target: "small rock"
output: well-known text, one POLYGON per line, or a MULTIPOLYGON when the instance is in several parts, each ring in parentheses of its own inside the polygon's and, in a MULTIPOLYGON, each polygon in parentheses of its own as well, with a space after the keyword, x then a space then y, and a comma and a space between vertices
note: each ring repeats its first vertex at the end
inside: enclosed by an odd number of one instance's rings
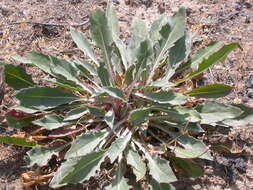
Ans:
POLYGON ((246 81, 246 87, 249 88, 253 88, 253 75, 250 75, 248 79, 246 81))
POLYGON ((249 92, 247 94, 249 98, 253 99, 253 90, 249 90, 251 91, 247 91, 249 92))
POLYGON ((121 3, 117 0, 113 0, 113 3, 117 5, 119 5, 121 3))
POLYGON ((244 89, 243 89, 239 91, 238 94, 243 95, 244 95, 248 92, 244 89))
POLYGON ((245 1, 244 6, 248 9, 252 8, 252 4, 248 3, 250 2, 246 2, 245 1))
POLYGON ((247 103, 249 100, 249 98, 247 97, 243 97, 242 100, 243 103, 247 103))
POLYGON ((240 11, 242 8, 241 4, 238 2, 236 2, 235 7, 234 5, 235 10, 240 11))
POLYGON ((245 19, 245 23, 249 24, 250 22, 250 16, 248 14, 245 19))
POLYGON ((6 17, 12 14, 12 11, 6 8, 2 7, 0 7, 0 13, 1 15, 6 17))
POLYGON ((231 38, 234 40, 241 40, 241 36, 239 35, 231 35, 231 38))
POLYGON ((247 97, 243 97, 242 100, 243 103, 247 103, 249 100, 249 98, 247 97))

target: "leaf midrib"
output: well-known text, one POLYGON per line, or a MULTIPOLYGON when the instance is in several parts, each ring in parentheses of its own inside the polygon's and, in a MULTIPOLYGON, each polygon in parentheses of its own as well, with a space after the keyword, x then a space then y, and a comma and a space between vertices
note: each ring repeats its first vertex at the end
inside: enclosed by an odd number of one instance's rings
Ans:
POLYGON ((62 180, 64 183, 64 179, 66 178, 71 178, 77 174, 78 172, 79 174, 81 170, 84 170, 82 169, 88 166, 92 163, 95 162, 103 157, 104 154, 99 155, 98 157, 87 162, 85 163, 87 164, 81 165, 83 166, 77 169, 75 168, 74 171, 73 171, 62 180), (73 172, 75 171, 76 169, 76 172, 73 172))
POLYGON ((30 85, 28 86, 32 85, 31 86, 35 85, 29 81, 26 80, 22 78, 7 71, 7 74, 13 76, 13 77, 18 79, 28 84, 30 85))

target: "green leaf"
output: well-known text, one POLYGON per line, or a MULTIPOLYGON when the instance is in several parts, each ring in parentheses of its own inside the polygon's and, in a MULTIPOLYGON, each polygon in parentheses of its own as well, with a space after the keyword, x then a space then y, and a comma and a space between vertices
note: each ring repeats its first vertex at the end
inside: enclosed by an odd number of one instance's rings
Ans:
POLYGON ((116 87, 105 87, 101 89, 103 92, 114 98, 117 98, 122 100, 125 101, 125 96, 123 92, 120 88, 116 87))
POLYGON ((161 27, 165 25, 168 21, 166 14, 162 14, 159 18, 152 23, 151 28, 149 34, 151 40, 153 41, 157 41, 161 39, 161 35, 160 33, 161 27))
POLYGON ((148 31, 146 23, 144 20, 138 18, 134 18, 132 24, 133 34, 133 38, 131 42, 131 46, 137 47, 141 41, 143 41, 148 38, 148 31))
POLYGON ((93 152, 81 157, 76 157, 68 159, 67 161, 62 164, 55 174, 50 184, 50 187, 54 188, 62 186, 68 184, 73 184, 80 183, 84 181, 89 179, 91 177, 96 175, 96 171, 100 169, 100 166, 104 159, 104 154, 103 150, 98 152, 93 152))
POLYGON ((94 115, 98 117, 104 117, 105 116, 105 112, 104 109, 103 109, 99 107, 91 106, 87 106, 88 110, 89 110, 90 114, 94 115))
POLYGON ((118 51, 119 51, 119 56, 121 59, 125 70, 126 70, 128 66, 128 62, 127 53, 125 45, 119 37, 120 33, 120 29, 119 27, 117 15, 114 7, 112 3, 110 1, 107 6, 106 15, 108 22, 109 20, 108 24, 112 34, 112 38, 116 46, 118 51))
POLYGON ((181 94, 172 92, 173 91, 162 91, 158 92, 154 92, 142 94, 138 93, 136 95, 149 100, 160 103, 161 104, 181 105, 186 103, 187 99, 187 97, 181 94))
POLYGON ((90 75, 97 76, 97 72, 93 65, 90 64, 84 60, 76 59, 74 63, 75 63, 75 65, 83 74, 87 75, 86 73, 87 71, 90 75))
POLYGON ((112 108, 111 110, 110 110, 105 114, 105 118, 104 119, 108 126, 112 129, 113 129, 115 117, 115 114, 112 108))
POLYGON ((141 144, 135 141, 135 143, 145 155, 146 159, 148 160, 149 172, 152 177, 153 178, 159 183, 169 183, 177 181, 177 179, 172 169, 171 169, 169 161, 167 161, 161 158, 157 155, 151 155, 146 149, 141 146, 141 144))
POLYGON ((14 65, 6 64, 4 68, 5 78, 5 82, 11 87, 16 90, 18 90, 24 88, 30 87, 35 85, 32 80, 31 76, 27 74, 26 73, 25 69, 19 65, 15 66, 14 65))
POLYGON ((133 146, 129 146, 128 150, 126 152, 126 156, 127 164, 131 166, 136 177, 136 181, 143 179, 146 173, 146 166, 138 152, 133 148, 134 144, 131 145, 133 146))
POLYGON ((149 62, 151 62, 152 57, 153 55, 153 51, 152 44, 150 40, 145 40, 141 42, 139 47, 136 50, 137 64, 135 66, 135 78, 138 79, 139 79, 142 72, 146 69, 149 62))
POLYGON ((67 159, 74 157, 78 157, 83 156, 92 152, 107 135, 108 134, 104 129, 103 131, 91 132, 78 136, 75 142, 74 141, 71 147, 66 154, 65 157, 67 159))
POLYGON ((150 126, 155 127, 163 131, 168 134, 170 134, 170 128, 176 128, 180 130, 181 131, 185 129, 188 129, 186 130, 196 132, 199 133, 203 133, 204 131, 201 127, 199 123, 186 123, 189 121, 183 122, 175 122, 165 121, 159 122, 159 120, 156 121, 158 122, 150 126))
POLYGON ((37 112, 39 112, 41 111, 33 108, 29 108, 19 105, 15 105, 17 106, 14 106, 10 109, 15 109, 15 110, 30 114, 33 114, 37 112))
POLYGON ((80 87, 90 93, 92 93, 92 91, 90 89, 83 85, 83 83, 78 79, 78 75, 75 67, 73 63, 65 60, 56 58, 57 57, 50 56, 51 64, 51 71, 62 80, 64 81, 64 79, 68 81, 71 81, 75 86, 76 87, 80 87))
POLYGON ((176 65, 178 63, 184 60, 186 56, 186 36, 184 36, 180 38, 170 50, 169 55, 169 65, 172 67, 176 65))
POLYGON ((37 120, 32 122, 34 124, 42 127, 48 130, 52 130, 62 127, 66 126, 71 124, 71 122, 64 122, 64 117, 56 114, 51 114, 53 115, 47 115, 37 120))
POLYGON ((125 136, 118 137, 111 145, 107 152, 107 156, 111 159, 110 160, 112 164, 118 157, 126 148, 130 140, 131 140, 132 134, 130 131, 129 134, 125 136))
POLYGON ((32 142, 25 140, 27 139, 14 137, 6 136, 0 136, 0 141, 1 143, 5 143, 19 146, 26 147, 32 147, 37 145, 36 142, 32 142))
POLYGON ((12 56, 11 58, 18 62, 26 64, 31 64, 32 63, 28 57, 24 56, 25 57, 20 56, 16 55, 18 56, 12 56))
POLYGON ((143 90, 148 89, 161 88, 159 87, 164 88, 171 88, 175 86, 175 84, 170 82, 167 81, 169 80, 167 80, 163 78, 164 79, 154 81, 149 84, 150 85, 144 86, 142 88, 143 90))
POLYGON ((201 98, 218 98, 223 97, 227 95, 231 92, 232 89, 233 88, 227 85, 221 84, 211 84, 213 85, 209 85, 192 90, 193 91, 186 92, 187 95, 196 97, 201 98))
POLYGON ((183 79, 179 80, 174 83, 179 84, 189 79, 199 75, 200 74, 206 70, 210 67, 217 62, 222 61, 225 59, 230 52, 239 47, 240 47, 239 43, 232 43, 224 46, 216 52, 211 55, 206 59, 203 60, 196 71, 191 72, 188 76, 183 79))
POLYGON ((117 15, 113 5, 110 1, 107 5, 106 14, 107 20, 111 22, 108 22, 109 27, 111 31, 114 35, 118 37, 120 33, 120 31, 118 21, 117 15))
POLYGON ((162 59, 164 59, 164 56, 167 51, 174 46, 177 41, 185 35, 186 16, 186 11, 184 7, 181 7, 178 12, 174 15, 172 19, 173 19, 174 25, 172 28, 171 32, 166 37, 166 38, 162 44, 162 46, 160 50, 157 55, 155 60, 150 74, 148 79, 147 84, 148 84, 151 82, 156 70, 159 66, 161 62, 162 59))
POLYGON ((235 127, 244 126, 252 122, 253 120, 253 109, 249 107, 243 106, 245 105, 234 105, 233 106, 238 108, 242 110, 244 112, 241 115, 232 119, 225 119, 222 123, 227 125, 230 126, 235 127))
POLYGON ((241 115, 244 112, 239 108, 234 106, 228 105, 229 106, 220 103, 214 102, 206 102, 203 104, 196 107, 197 111, 199 112, 202 119, 201 120, 201 124, 214 124, 217 122, 224 121, 222 120, 228 119, 232 119, 237 117, 241 115))
POLYGON ((97 66, 99 65, 95 55, 88 40, 87 40, 83 34, 83 33, 80 32, 71 27, 70 29, 71 35, 73 40, 80 50, 81 50, 92 59, 97 66))
POLYGON ((124 43, 120 38, 116 37, 113 34, 113 39, 116 46, 119 52, 119 57, 121 58, 124 68, 125 71, 128 67, 128 62, 130 62, 129 59, 127 49, 124 43))
POLYGON ((101 64, 97 71, 98 75, 99 78, 102 84, 102 86, 111 86, 110 77, 108 70, 105 68, 103 64, 101 64))
POLYGON ((38 116, 31 116, 22 118, 18 118, 11 116, 13 115, 7 114, 6 116, 7 124, 12 127, 15 128, 20 129, 25 127, 30 126, 32 125, 32 121, 33 121, 39 118, 38 116))
POLYGON ((112 182, 112 183, 104 189, 108 190, 129 190, 130 188, 131 187, 127 184, 127 180, 123 175, 122 162, 120 162, 118 168, 116 172, 116 177, 112 182))
POLYGON ((51 70, 51 61, 49 56, 43 54, 38 52, 33 51, 28 53, 28 59, 31 60, 32 64, 36 65, 39 68, 45 72, 53 76, 55 76, 51 70))
MULTIPOLYGON (((183 135, 180 133, 177 134, 179 135, 175 135, 175 132, 173 136, 176 138, 178 138, 178 141, 177 141, 180 145, 184 147, 184 149, 182 148, 176 147, 172 147, 174 150, 176 157, 189 159, 196 158, 200 158, 204 159, 211 160, 213 159, 211 155, 208 147, 200 140, 194 138, 188 135, 187 134, 183 135)), ((173 134, 172 132, 171 134, 173 134)))
POLYGON ((188 177, 194 177, 194 178, 202 176, 204 173, 204 172, 203 168, 192 161, 188 159, 183 159, 172 156, 171 159, 172 159, 174 164, 182 170, 183 170, 188 177))
POLYGON ((28 155, 30 161, 29 165, 30 167, 36 164, 39 166, 45 166, 52 157, 54 155, 59 156, 59 152, 63 150, 66 146, 56 147, 48 147, 40 146, 36 146, 27 152, 27 156, 28 155))
POLYGON ((96 44, 102 51, 105 63, 110 75, 109 76, 111 80, 111 81, 114 85, 114 78, 113 67, 110 60, 111 60, 111 54, 112 50, 111 45, 113 41, 111 31, 108 25, 108 22, 105 14, 102 10, 98 9, 96 9, 93 13, 92 12, 90 17, 91 29, 91 33, 94 40, 96 44))
POLYGON ((108 3, 106 13, 107 20, 109 21, 108 24, 111 31, 112 37, 113 40, 119 52, 119 56, 121 59, 123 63, 125 69, 127 69, 127 56, 125 44, 123 42, 119 37, 120 33, 120 29, 118 21, 117 14, 114 7, 112 3, 110 3, 112 2, 108 3))
POLYGON ((69 111, 66 115, 64 119, 64 121, 75 120, 80 118, 86 114, 88 112, 87 107, 83 106, 76 108, 69 111))
POLYGON ((155 180, 153 178, 150 182, 150 186, 149 184, 150 190, 176 190, 174 186, 170 184, 159 183, 155 180))
POLYGON ((135 125, 143 123, 147 118, 150 112, 150 109, 148 108, 142 108, 134 110, 130 113, 129 120, 129 121, 134 123, 135 125))
POLYGON ((208 44, 209 45, 205 47, 200 49, 197 53, 193 55, 187 63, 180 65, 176 72, 178 73, 186 70, 191 68, 195 70, 197 69, 200 63, 202 63, 203 60, 206 59, 215 52, 221 48, 222 48, 223 44, 223 42, 212 42, 208 44))
POLYGON ((187 116, 186 119, 187 121, 192 122, 199 122, 201 118, 199 113, 194 109, 191 107, 182 106, 178 106, 173 108, 179 113, 177 114, 187 116))
POLYGON ((63 104, 67 104, 80 99, 80 98, 72 94, 65 92, 58 88, 42 87, 33 87, 29 88, 23 89, 18 92, 15 97, 20 101, 22 106, 33 108, 41 110, 44 110, 57 107, 58 106, 63 104))
POLYGON ((170 80, 170 78, 174 75, 176 70, 181 64, 183 62, 187 55, 186 42, 186 36, 185 35, 181 38, 180 38, 170 50, 169 52, 169 56, 166 70, 164 78, 166 81, 170 80))
POLYGON ((192 118, 192 115, 190 115, 194 113, 189 114, 188 111, 190 112, 190 110, 186 111, 187 110, 181 110, 181 113, 175 109, 174 109, 169 106, 165 104, 165 106, 155 105, 150 108, 151 110, 163 112, 161 115, 159 115, 149 116, 149 120, 161 121, 161 120, 165 121, 169 121, 179 123, 183 123, 191 119, 195 119, 196 118, 195 114, 192 118), (162 114, 165 113, 167 114, 162 114))
POLYGON ((134 76, 133 75, 135 67, 135 65, 131 65, 126 71, 125 73, 124 84, 125 82, 128 86, 129 85, 133 82, 134 76))
POLYGON ((55 86, 63 88, 70 91, 78 91, 80 92, 87 91, 79 87, 73 87, 77 85, 73 84, 75 85, 71 85, 72 82, 70 81, 64 80, 64 81, 58 78, 57 79, 55 78, 44 78, 46 79, 42 79, 49 83, 55 85, 55 86))

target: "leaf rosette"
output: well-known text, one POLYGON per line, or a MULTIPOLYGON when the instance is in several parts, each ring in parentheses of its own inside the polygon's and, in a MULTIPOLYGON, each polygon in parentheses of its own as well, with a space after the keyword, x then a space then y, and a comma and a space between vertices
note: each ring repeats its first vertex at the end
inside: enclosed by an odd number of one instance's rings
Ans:
POLYGON ((90 30, 92 42, 82 33, 74 28, 70 28, 71 35, 78 48, 83 51, 87 59, 66 60, 37 52, 31 52, 24 58, 19 58, 19 62, 25 59, 24 64, 30 64, 42 70, 50 76, 46 80, 48 86, 40 86, 34 83, 31 76, 26 73, 24 68, 20 65, 15 66, 2 63, 5 67, 5 80, 8 85, 18 91, 15 96, 20 104, 12 108, 25 115, 21 118, 17 118, 9 114, 7 118, 7 125, 21 129, 33 126, 47 131, 49 141, 59 141, 64 142, 62 146, 50 147, 43 142, 37 141, 39 145, 15 138, 1 137, 0 141, 18 145, 35 146, 28 153, 32 165, 42 166, 47 164, 54 155, 60 157, 61 164, 57 169, 51 181, 50 186, 56 188, 68 184, 80 183, 99 173, 103 162, 111 163, 114 167, 111 174, 113 178, 112 182, 106 189, 118 189, 123 190, 130 189, 133 183, 124 176, 131 170, 135 177, 135 181, 147 180, 151 189, 174 189, 171 183, 177 181, 177 169, 181 168, 188 176, 197 177, 201 175, 202 168, 194 163, 195 158, 212 160, 209 148, 198 138, 198 134, 203 133, 202 125, 219 126, 226 127, 244 125, 253 120, 253 113, 251 109, 241 105, 224 105, 213 100, 225 96, 231 91, 232 87, 222 84, 213 84, 190 90, 185 90, 184 82, 198 76, 216 63, 224 60, 229 53, 240 46, 237 42, 225 45, 221 42, 212 42, 206 47, 202 48, 192 55, 192 34, 186 29, 186 10, 182 6, 171 18, 163 15, 154 22, 149 30, 143 20, 134 19, 132 41, 127 45, 120 37, 117 17, 113 5, 109 3, 106 12, 96 9, 90 16, 90 30), (95 44, 99 51, 95 52, 91 44, 95 44), (198 98, 205 100, 202 104, 198 104, 198 98))

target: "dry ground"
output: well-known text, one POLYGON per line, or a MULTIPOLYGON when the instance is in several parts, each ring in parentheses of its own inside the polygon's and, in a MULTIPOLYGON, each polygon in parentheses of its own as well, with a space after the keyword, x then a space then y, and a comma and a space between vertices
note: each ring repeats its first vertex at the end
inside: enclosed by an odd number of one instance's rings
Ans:
MULTIPOLYGON (((230 56, 228 60, 215 66, 205 74, 203 81, 208 83, 221 82, 234 86, 234 92, 226 98, 221 100, 226 102, 237 103, 243 102, 249 106, 253 107, 253 77, 249 80, 251 75, 253 76, 253 1, 249 0, 140 0, 114 0, 120 16, 123 35, 127 40, 129 28, 132 18, 136 16, 140 18, 146 19, 149 23, 157 17, 160 13, 164 12, 171 15, 176 8, 182 4, 188 6, 188 23, 191 30, 197 32, 199 37, 199 42, 195 45, 202 46, 213 40, 223 40, 227 42, 235 41, 239 41, 244 51, 237 51, 230 56)), ((105 7, 106 3, 102 0, 0 0, 0 61, 16 64, 11 58, 11 56, 18 55, 22 55, 26 52, 32 50, 37 50, 49 54, 69 58, 75 55, 82 56, 80 52, 76 48, 71 40, 68 27, 52 26, 25 23, 26 21, 67 25, 83 23, 91 10, 97 7, 105 7)), ((232 144, 240 150, 233 154, 215 153, 215 160, 212 162, 205 162, 205 175, 198 179, 182 179, 176 186, 178 190, 238 190, 253 190, 253 160, 252 156, 253 150, 253 130, 251 125, 236 129, 232 133, 218 136, 214 133, 207 134, 207 138, 210 143, 216 142, 232 144)), ((20 174, 27 170, 23 156, 26 150, 6 145, 0 145, 0 189, 11 189, 15 190, 22 189, 21 185, 20 174)), ((12 93, 12 89, 6 89, 4 100, 1 113, 3 114, 7 108, 15 104, 15 100, 11 97, 12 93)), ((32 74, 35 81, 40 82, 44 74, 36 70, 28 70, 32 74)), ((0 129, 1 134, 10 134, 16 132, 11 129, 0 129)), ((76 189, 84 189, 91 187, 91 183, 80 186, 74 188, 76 189)), ((85 24, 77 28, 87 32, 88 25, 85 24)), ((65 189, 74 189, 72 186, 65 189)))

